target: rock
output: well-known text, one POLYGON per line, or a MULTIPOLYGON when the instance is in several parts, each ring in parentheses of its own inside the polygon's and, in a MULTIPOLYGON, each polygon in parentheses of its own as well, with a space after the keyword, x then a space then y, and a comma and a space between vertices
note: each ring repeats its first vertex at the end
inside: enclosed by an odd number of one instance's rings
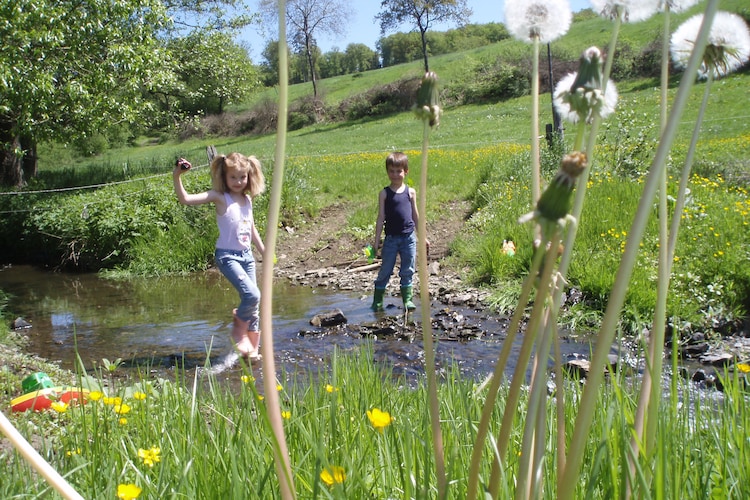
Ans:
POLYGON ((436 276, 440 274, 440 265, 438 261, 434 261, 429 264, 428 269, 430 275, 432 276, 436 276))
POLYGON ((682 357, 692 358, 697 357, 702 354, 709 350, 709 345, 704 342, 699 344, 691 345, 680 346, 679 351, 682 357))
POLYGON ((334 326, 347 323, 347 319, 340 309, 333 309, 333 310, 317 314, 310 320, 310 324, 317 327, 325 327, 334 326))
POLYGON ((590 361, 583 359, 573 359, 566 362, 563 366, 563 368, 569 375, 578 379, 585 379, 590 371, 590 361))
POLYGON ((32 325, 21 317, 17 317, 11 324, 11 328, 14 330, 28 329, 32 327, 32 325))
POLYGON ((725 352, 720 352, 718 353, 708 354, 700 358, 700 362, 704 364, 713 366, 724 367, 735 362, 735 357, 733 354, 725 352))

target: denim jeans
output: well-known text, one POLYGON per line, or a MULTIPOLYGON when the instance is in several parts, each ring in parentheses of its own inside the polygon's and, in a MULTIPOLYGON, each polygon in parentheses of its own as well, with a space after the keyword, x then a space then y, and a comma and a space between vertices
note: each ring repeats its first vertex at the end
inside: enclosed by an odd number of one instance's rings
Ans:
POLYGON ((259 315, 260 291, 256 283, 255 261, 251 250, 242 251, 215 249, 215 259, 217 266, 221 272, 230 282, 239 293, 241 302, 237 308, 237 317, 244 321, 248 321, 248 331, 259 331, 259 315))
POLYGON ((416 248, 417 243, 416 232, 412 232, 404 235, 386 235, 381 253, 382 261, 379 272, 374 284, 376 289, 385 289, 395 266, 396 258, 398 254, 401 260, 399 274, 401 287, 411 286, 413 275, 415 270, 416 248))

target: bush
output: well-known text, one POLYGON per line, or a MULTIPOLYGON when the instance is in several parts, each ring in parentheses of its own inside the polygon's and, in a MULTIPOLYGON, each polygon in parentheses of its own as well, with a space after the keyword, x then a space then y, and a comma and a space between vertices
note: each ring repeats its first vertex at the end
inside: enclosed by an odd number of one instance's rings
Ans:
POLYGON ((338 115, 348 120, 355 120, 370 117, 383 116, 408 110, 412 107, 417 89, 422 81, 417 78, 396 81, 387 85, 375 87, 364 93, 356 95, 341 102, 338 111, 338 115))
POLYGON ((504 62, 498 58, 492 61, 485 60, 467 63, 468 68, 463 79, 459 79, 451 83, 445 90, 446 101, 456 105, 487 102, 495 102, 523 96, 529 93, 531 85, 531 79, 530 64, 521 62, 511 63, 504 62))
POLYGON ((127 185, 116 185, 81 194, 56 196, 39 203, 27 219, 24 231, 24 237, 39 240, 46 253, 46 260, 63 267, 86 271, 126 264, 131 257, 130 246, 136 238, 149 234, 154 230, 167 228, 174 223, 177 212, 171 184, 165 182, 161 184, 132 183, 127 185))

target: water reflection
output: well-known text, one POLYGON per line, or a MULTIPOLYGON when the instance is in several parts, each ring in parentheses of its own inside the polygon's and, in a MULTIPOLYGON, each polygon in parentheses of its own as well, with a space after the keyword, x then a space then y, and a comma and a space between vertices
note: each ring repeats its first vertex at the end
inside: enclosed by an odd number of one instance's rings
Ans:
MULTIPOLYGON (((184 364, 188 369, 204 365, 207 359, 214 365, 221 363, 232 350, 230 341, 231 313, 237 299, 236 292, 218 272, 197 273, 189 276, 118 281, 105 280, 94 274, 49 273, 25 266, 13 266, 0 271, 0 288, 12 296, 7 311, 28 321, 34 326, 28 331, 29 351, 51 360, 59 360, 64 368, 73 369, 76 350, 88 369, 103 360, 121 358, 129 365, 145 364, 165 368, 184 364)), ((312 329, 308 321, 315 314, 335 308, 341 309, 347 317, 350 325, 371 323, 377 319, 369 307, 370 297, 361 294, 291 286, 284 282, 275 283, 273 309, 274 345, 278 366, 287 372, 314 371, 328 364, 335 348, 345 352, 360 349, 364 341, 355 328, 299 334, 312 329)), ((444 369, 454 362, 466 376, 480 376, 492 371, 504 338, 503 323, 471 311, 463 311, 464 315, 477 322, 487 334, 482 339, 465 342, 438 342, 436 363, 444 369)), ((390 364, 396 373, 411 375, 421 373, 424 359, 421 343, 395 339, 378 339, 373 346, 375 359, 390 364)), ((570 343, 564 345, 564 353, 588 353, 589 345, 570 343)), ((397 315, 400 310, 395 308, 388 314, 397 315)), ((419 309, 413 317, 421 318, 419 309)))

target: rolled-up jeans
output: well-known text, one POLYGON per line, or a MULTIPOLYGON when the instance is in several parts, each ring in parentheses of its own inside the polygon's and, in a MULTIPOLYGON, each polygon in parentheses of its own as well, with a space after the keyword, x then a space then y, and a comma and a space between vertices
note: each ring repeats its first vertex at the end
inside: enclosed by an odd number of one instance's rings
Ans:
POLYGON ((259 331, 259 317, 260 291, 256 283, 255 262, 251 249, 241 251, 220 249, 216 248, 215 253, 215 259, 217 266, 221 272, 230 282, 238 292, 240 296, 240 302, 236 313, 237 317, 244 321, 248 321, 248 331, 259 331))
POLYGON ((412 286, 412 279, 415 271, 416 249, 417 242, 416 231, 411 233, 402 235, 386 235, 381 253, 382 260, 380 269, 377 277, 374 283, 375 288, 380 289, 385 289, 395 266, 397 255, 399 255, 401 260, 399 274, 401 287, 412 286))

